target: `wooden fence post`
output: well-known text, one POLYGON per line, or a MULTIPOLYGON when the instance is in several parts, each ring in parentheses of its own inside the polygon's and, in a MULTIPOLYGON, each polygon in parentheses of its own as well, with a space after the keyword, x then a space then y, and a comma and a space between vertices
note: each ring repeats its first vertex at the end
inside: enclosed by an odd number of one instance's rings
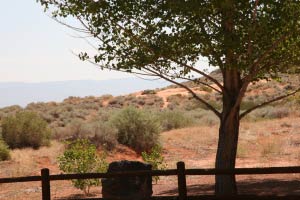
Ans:
POLYGON ((42 182, 42 200, 50 200, 51 198, 50 188, 50 184, 49 169, 47 168, 45 168, 41 170, 42 182))
POLYGON ((177 170, 178 182, 178 186, 179 200, 187 200, 187 189, 186 182, 185 167, 185 163, 183 162, 177 162, 177 170))

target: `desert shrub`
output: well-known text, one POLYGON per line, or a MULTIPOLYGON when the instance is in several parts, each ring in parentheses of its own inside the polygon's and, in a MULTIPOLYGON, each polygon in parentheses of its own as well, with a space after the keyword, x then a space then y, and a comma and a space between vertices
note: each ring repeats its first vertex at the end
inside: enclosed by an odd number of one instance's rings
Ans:
POLYGON ((247 119, 250 121, 256 121, 264 119, 270 119, 281 118, 289 116, 290 112, 289 108, 285 107, 286 106, 281 107, 265 106, 265 107, 255 110, 249 114, 246 118, 247 119))
POLYGON ((150 89, 142 91, 142 93, 140 94, 145 95, 152 94, 156 94, 156 91, 154 90, 148 90, 150 89))
POLYGON ((22 111, 23 109, 23 108, 17 105, 15 105, 6 107, 0 109, 0 120, 8 116, 16 114, 18 112, 22 111))
POLYGON ((180 94, 174 94, 176 95, 171 95, 167 97, 168 107, 168 108, 172 110, 177 108, 180 107, 180 106, 183 102, 185 98, 186 100, 186 96, 184 96, 180 94))
POLYGON ((146 96, 141 96, 137 97, 138 106, 139 105, 141 105, 146 108, 161 108, 164 104, 164 102, 162 98, 158 96, 153 94, 150 94, 146 96))
MULTIPOLYGON (((161 146, 157 145, 155 145, 151 150, 149 153, 145 152, 142 152, 142 157, 143 161, 147 163, 152 165, 152 170, 164 170, 167 168, 167 164, 165 163, 164 158, 162 154, 162 150, 163 150, 161 146)), ((156 184, 159 179, 159 176, 154 176, 153 178, 156 184)))
POLYGON ((180 111, 170 111, 166 110, 159 113, 159 120, 164 131, 169 130, 181 128, 186 127, 193 124, 193 122, 192 118, 191 118, 180 111))
POLYGON ((289 112, 289 108, 285 107, 277 107, 273 109, 268 112, 266 117, 270 119, 279 118, 281 118, 289 116, 290 110, 289 112))
POLYGON ((67 127, 63 128, 57 127, 59 128, 55 128, 54 134, 54 139, 60 140, 64 140, 73 141, 80 139, 86 139, 98 147, 102 147, 103 149, 112 151, 117 144, 117 129, 110 123, 106 121, 102 122, 102 121, 87 122, 80 120, 73 120, 67 127))
MULTIPOLYGON (((72 142, 68 144, 66 149, 62 155, 58 157, 59 167, 63 172, 68 173, 91 173, 106 172, 107 170, 108 164, 105 159, 105 155, 98 156, 95 145, 91 144, 88 140, 81 139, 83 140, 77 140, 72 142)), ((100 179, 80 179, 78 180, 72 180, 73 185, 77 188, 84 191, 85 194, 89 194, 90 186, 96 186, 100 184, 100 179)))
POLYGON ((9 160, 10 158, 10 154, 8 146, 0 137, 0 161, 2 161, 9 160))
POLYGON ((138 97, 136 101, 136 103, 140 106, 144 106, 146 104, 146 100, 143 98, 138 97))
POLYGON ((115 97, 110 100, 109 99, 108 106, 111 107, 118 108, 122 108, 125 104, 125 97, 123 96, 118 96, 116 97, 115 97))
POLYGON ((201 89, 206 92, 210 93, 214 90, 212 88, 205 86, 204 85, 201 89))
POLYGON ((123 109, 112 118, 112 122, 118 131, 118 141, 122 144, 127 145, 140 152, 149 150, 158 143, 158 139, 160 131, 160 125, 158 121, 151 112, 144 111, 136 108, 128 107, 123 109))
POLYGON ((3 119, 2 124, 2 134, 4 141, 8 144, 10 148, 17 148, 28 147, 39 148, 40 146, 49 145, 51 132, 46 121, 45 121, 34 112, 23 111, 18 113, 14 116, 10 116, 3 119))
POLYGON ((250 100, 246 100, 241 103, 240 109, 243 110, 247 110, 257 105, 259 103, 256 101, 251 100, 248 98, 250 100))
POLYGON ((100 146, 106 150, 110 151, 113 150, 118 143, 117 139, 117 130, 111 123, 107 122, 98 122, 93 125, 94 131, 94 135, 91 139, 90 137, 90 141, 98 147, 100 146))
MULTIPOLYGON (((193 96, 190 95, 186 98, 188 98, 184 104, 184 109, 188 111, 194 110, 200 108, 207 110, 209 110, 206 105, 195 99, 193 96)), ((207 100, 208 103, 217 109, 220 110, 222 106, 221 102, 216 100, 217 99, 210 99, 212 100, 207 100)), ((205 97, 208 98, 208 97, 209 96, 205 97)))
POLYGON ((67 125, 68 126, 62 127, 58 126, 54 128, 53 139, 62 140, 67 140, 71 141, 84 138, 83 133, 83 127, 85 123, 82 121, 84 120, 76 119, 72 121, 67 125))
POLYGON ((205 109, 198 108, 198 109, 191 111, 190 111, 185 115, 188 115, 190 119, 191 118, 192 118, 194 122, 194 124, 207 126, 211 126, 215 125, 219 123, 219 118, 212 112, 208 110, 203 110, 205 109))

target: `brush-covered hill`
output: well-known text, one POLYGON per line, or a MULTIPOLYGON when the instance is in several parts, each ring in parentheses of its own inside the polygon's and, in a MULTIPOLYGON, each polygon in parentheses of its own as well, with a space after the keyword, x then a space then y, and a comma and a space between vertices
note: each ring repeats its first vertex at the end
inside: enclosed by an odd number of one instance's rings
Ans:
MULTIPOLYGON (((160 112, 163 110, 174 110, 183 112, 185 115, 199 123, 213 124, 217 123, 217 119, 209 112, 205 106, 194 99, 186 90, 175 85, 171 85, 164 88, 152 90, 146 90, 125 95, 117 96, 108 95, 98 96, 79 97, 71 96, 58 103, 56 102, 48 102, 30 103, 24 108, 17 106, 11 106, 0 109, 0 119, 7 116, 12 115, 22 110, 37 112, 41 117, 47 121, 53 130, 60 130, 78 120, 88 122, 102 120, 106 118, 113 113, 122 108, 130 106, 160 112)), ((240 109, 244 110, 267 100, 286 93, 294 89, 296 84, 299 83, 299 75, 295 74, 284 74, 281 81, 269 80, 271 81, 260 81, 250 85, 243 103, 240 109)), ((300 95, 298 94, 277 102, 253 112, 247 118, 257 120, 263 118, 278 118, 287 116, 291 114, 295 114, 300 105, 300 95)), ((200 86, 192 82, 185 82, 193 91, 219 109, 221 109, 221 96, 217 92, 206 86, 200 86)), ((220 80, 221 77, 219 72, 212 72, 211 75, 220 80)))
MULTIPOLYGON (((65 147, 61 140, 67 140, 99 133, 102 138, 93 138, 93 142, 98 139, 98 152, 102 154, 104 145, 111 145, 107 152, 107 162, 126 159, 131 160, 142 160, 141 155, 127 146, 121 144, 114 134, 116 130, 112 127, 107 126, 111 119, 128 106, 135 107, 158 118, 162 127, 158 136, 159 142, 163 148, 162 154, 168 168, 176 168, 176 163, 180 160, 185 162, 187 168, 209 168, 214 167, 214 163, 218 137, 218 119, 203 105, 193 99, 184 89, 172 85, 164 88, 153 90, 146 90, 120 96, 105 95, 101 96, 77 97, 70 97, 59 103, 55 102, 32 103, 23 108, 19 106, 11 106, 0 109, 1 120, 20 111, 31 111, 37 113, 48 123, 52 131, 51 146, 43 146, 38 149, 27 148, 17 149, 10 149, 11 161, 0 161, 0 177, 9 177, 38 175, 41 168, 49 168, 52 174, 61 174, 57 157, 63 154, 65 147)), ((299 125, 300 117, 300 93, 252 112, 241 123, 238 149, 237 154, 237 167, 256 167, 289 166, 299 165, 300 145, 300 129, 299 125)), ((244 110, 279 95, 294 89, 294 85, 299 84, 299 75, 283 75, 282 81, 260 81, 250 86, 242 106, 244 110)), ((41 189, 34 183, 26 183, 22 184, 0 184, 0 199, 40 199, 41 189)), ((261 191, 263 195, 275 193, 279 195, 290 194, 298 194, 299 190, 294 185, 295 181, 299 179, 298 175, 288 176, 280 175, 277 187, 271 191, 267 181, 261 191), (287 185, 289 179, 291 185, 287 185)), ((74 189, 69 181, 54 181, 51 185, 55 198, 69 198, 75 195, 83 195, 80 191, 74 189)), ((186 82, 197 94, 220 109, 221 96, 208 87, 199 86, 191 82, 186 82)), ((167 191, 177 191, 173 179, 169 177, 163 177, 158 184, 153 186, 155 194, 168 194, 167 191)), ((200 183, 206 183, 213 189, 214 177, 189 177, 188 184, 192 187, 200 183)), ((242 176, 239 181, 244 181, 264 183, 270 176, 242 176)), ((197 189, 194 194, 206 194, 213 191, 197 189)), ((92 193, 99 196, 100 188, 93 188, 92 193)), ((258 193, 257 189, 253 192, 253 186, 249 185, 247 191, 258 193)), ((221 77, 219 72, 212 75, 221 77)))

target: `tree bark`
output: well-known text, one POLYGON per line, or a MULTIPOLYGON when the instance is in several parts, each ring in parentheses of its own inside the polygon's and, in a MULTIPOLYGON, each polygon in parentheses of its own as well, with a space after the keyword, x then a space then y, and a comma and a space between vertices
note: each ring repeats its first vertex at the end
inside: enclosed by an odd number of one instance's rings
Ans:
MULTIPOLYGON (((237 150, 239 130, 240 118, 239 119, 240 106, 235 106, 242 84, 241 78, 240 74, 237 69, 226 69, 223 74, 224 80, 224 87, 226 91, 223 95, 223 109, 221 115, 220 125, 219 132, 219 138, 217 151, 215 169, 235 169, 235 163, 237 150)), ((231 195, 237 193, 236 181, 234 175, 216 175, 215 193, 219 195, 231 195)))
MULTIPOLYGON (((239 117, 238 113, 231 114, 230 116, 225 116, 227 113, 223 113, 224 117, 222 116, 219 132, 218 150, 216 156, 216 162, 215 169, 235 169, 235 164, 237 149, 238 142, 239 124, 239 117)), ((221 195, 229 195, 236 194, 237 192, 236 182, 235 175, 216 175, 216 179, 215 190, 216 194, 221 195)))
MULTIPOLYGON (((237 63, 236 53, 234 52, 235 46, 234 21, 234 0, 227 0, 221 5, 222 21, 222 26, 224 30, 224 38, 225 66, 222 71, 224 92, 223 93, 223 108, 220 119, 219 138, 217 151, 215 169, 234 169, 238 142, 239 124, 240 118, 239 120, 240 103, 238 99, 243 84, 241 78, 237 63)), ((215 175, 215 193, 218 195, 232 195, 237 193, 236 180, 234 175, 215 175)))

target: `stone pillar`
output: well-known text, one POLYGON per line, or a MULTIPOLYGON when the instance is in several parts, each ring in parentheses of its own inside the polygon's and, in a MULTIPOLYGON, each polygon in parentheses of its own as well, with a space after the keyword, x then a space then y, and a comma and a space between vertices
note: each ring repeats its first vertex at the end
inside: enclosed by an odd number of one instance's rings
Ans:
MULTIPOLYGON (((137 176, 133 177, 126 177, 108 178, 104 178, 101 180, 102 184, 102 195, 104 199, 119 200, 123 200, 127 199, 134 200, 147 200, 152 194, 152 180, 151 176, 137 176)), ((151 165, 136 161, 130 161, 124 160, 110 163, 108 170, 108 172, 123 172, 128 171, 149 170, 153 169, 151 165)))

